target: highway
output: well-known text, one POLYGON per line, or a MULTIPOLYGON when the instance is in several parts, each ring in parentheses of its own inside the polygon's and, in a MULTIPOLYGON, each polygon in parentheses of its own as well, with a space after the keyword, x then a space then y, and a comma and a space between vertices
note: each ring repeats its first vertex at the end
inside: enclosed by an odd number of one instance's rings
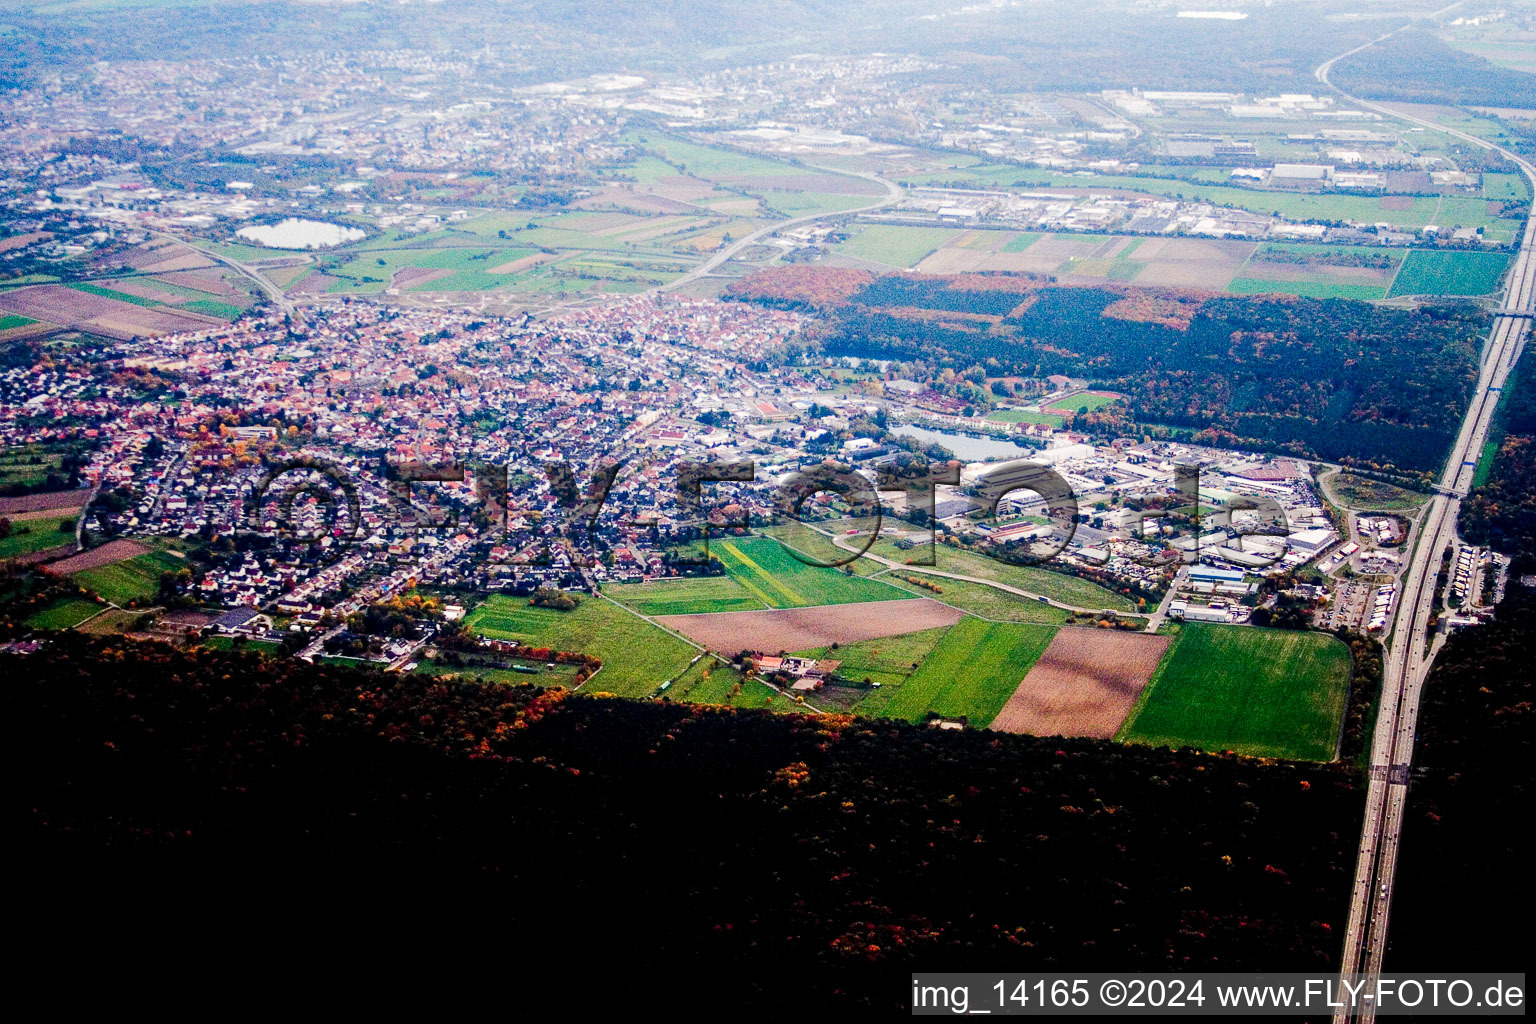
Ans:
MULTIPOLYGON (((1437 646, 1426 636, 1443 552, 1454 541, 1461 500, 1470 490, 1477 462, 1488 437, 1499 394, 1522 350, 1536 292, 1536 218, 1527 219, 1520 249, 1506 282, 1506 291, 1481 359, 1477 386, 1438 486, 1420 522, 1419 539, 1400 590, 1401 602, 1387 649, 1380 706, 1372 742, 1367 798, 1341 967, 1341 976, 1374 975, 1382 972, 1421 693, 1437 646)), ((1496 151, 1516 164, 1536 188, 1536 167, 1508 151, 1475 136, 1347 95, 1329 83, 1328 72, 1341 55, 1317 68, 1317 79, 1354 103, 1387 116, 1429 128, 1496 151)), ((1375 1011, 1339 1009, 1334 1018, 1337 1022, 1373 1020, 1375 1011)))

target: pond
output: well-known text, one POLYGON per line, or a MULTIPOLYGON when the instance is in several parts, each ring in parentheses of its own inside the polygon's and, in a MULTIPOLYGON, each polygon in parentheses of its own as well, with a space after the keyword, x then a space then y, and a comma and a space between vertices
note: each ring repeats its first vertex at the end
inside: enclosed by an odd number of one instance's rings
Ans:
POLYGON ((936 443, 952 451, 957 458, 965 462, 1003 460, 1026 458, 1033 452, 1033 448, 1017 445, 1011 441, 992 438, 979 438, 956 432, 944 431, 907 424, 892 426, 891 433, 916 438, 926 443, 936 443))
POLYGON ((360 229, 324 222, 295 218, 288 218, 274 225, 252 225, 239 229, 236 233, 239 237, 269 248, 286 249, 314 249, 327 248, 363 239, 367 234, 360 229))

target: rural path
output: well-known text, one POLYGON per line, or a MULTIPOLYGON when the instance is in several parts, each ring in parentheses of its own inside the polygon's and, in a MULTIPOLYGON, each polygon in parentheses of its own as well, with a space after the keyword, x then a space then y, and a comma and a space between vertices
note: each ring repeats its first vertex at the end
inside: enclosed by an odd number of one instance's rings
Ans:
POLYGON ((852 216, 888 206, 902 196, 902 189, 896 184, 874 174, 818 167, 818 170, 865 179, 882 185, 887 191, 886 196, 871 204, 846 210, 810 214, 775 222, 758 229, 733 242, 681 277, 657 288, 656 292, 666 292, 679 289, 711 273, 749 246, 780 231, 820 220, 852 216))
MULTIPOLYGON (((1071 612, 1099 615, 1107 611, 1119 616, 1135 616, 1134 612, 1124 612, 1098 607, 1094 608, 1070 605, 1042 595, 993 580, 902 563, 865 551, 860 555, 886 567, 983 585, 1071 612)), ((845 538, 827 534, 836 547, 853 553, 859 550, 848 543, 845 538)))

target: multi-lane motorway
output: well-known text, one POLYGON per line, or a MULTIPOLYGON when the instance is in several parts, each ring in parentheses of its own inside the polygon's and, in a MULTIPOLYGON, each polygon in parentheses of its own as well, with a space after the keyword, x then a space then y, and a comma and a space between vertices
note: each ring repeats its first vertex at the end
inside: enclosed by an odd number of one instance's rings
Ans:
MULTIPOLYGON (((1536 217, 1527 221, 1520 250, 1508 277, 1505 296, 1482 356, 1477 387, 1434 497, 1425 510, 1418 541, 1401 590, 1402 603, 1388 647, 1380 706, 1372 744, 1369 786, 1341 970, 1341 975, 1376 974, 1382 970, 1420 698, 1434 651, 1427 633, 1442 555, 1455 538, 1461 499, 1468 493, 1500 393, 1523 347, 1536 290, 1536 217)), ((1360 106, 1492 149, 1516 163, 1536 189, 1536 166, 1478 137, 1343 94, 1360 106)), ((1374 1011, 1339 1009, 1335 1021, 1373 1020, 1374 1011)), ((1317 70, 1318 80, 1327 86, 1332 60, 1317 70)))

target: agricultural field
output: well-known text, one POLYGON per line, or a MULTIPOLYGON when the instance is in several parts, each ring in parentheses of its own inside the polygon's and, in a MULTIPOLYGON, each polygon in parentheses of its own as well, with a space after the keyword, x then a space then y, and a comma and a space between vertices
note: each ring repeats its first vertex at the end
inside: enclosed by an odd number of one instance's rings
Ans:
POLYGON ((1085 736, 1108 739, 1116 732, 1157 667, 1169 643, 1168 638, 1135 633, 1073 627, 1060 629, 990 725, 996 730, 1041 735, 1085 736))
POLYGON ((619 606, 600 597, 585 597, 577 608, 568 612, 529 606, 527 599, 495 594, 466 617, 466 628, 478 635, 596 656, 602 660, 603 668, 584 686, 584 690, 636 697, 650 696, 662 682, 677 675, 697 652, 692 646, 619 606))
POLYGON ((624 605, 646 615, 667 615, 750 610, 768 607, 765 603, 730 576, 667 579, 641 583, 610 584, 603 587, 603 593, 624 605))
POLYGON ((75 512, 71 511, 66 514, 30 514, 28 518, 13 517, 9 534, 0 538, 0 559, 14 558, 66 545, 73 546, 75 512))
MULTIPOLYGON (((939 544, 934 547, 935 566, 927 567, 1000 583, 1076 607, 1132 612, 1136 608, 1130 599, 1089 581, 1034 566, 1021 566, 991 558, 982 554, 939 544)), ((871 549, 871 553, 902 565, 915 556, 915 551, 903 551, 892 541, 881 539, 871 549)), ((935 576, 935 581, 942 587, 945 580, 935 576)))
POLYGON ((552 687, 573 688, 578 666, 558 663, 554 669, 547 668, 546 663, 512 659, 505 659, 531 670, 526 672, 495 666, 471 664, 452 665, 440 660, 424 658, 413 667, 412 673, 436 678, 455 676, 465 680, 477 679, 489 682, 511 684, 528 684, 552 687))
MULTIPOLYGON (((275 656, 281 653, 281 646, 273 642, 262 640, 254 640, 244 637, 214 635, 198 638, 196 646, 223 651, 235 650, 251 652, 268 656, 275 656)), ((355 659, 345 659, 337 663, 354 663, 355 659)))
MULTIPOLYGON (((800 554, 839 570, 845 567, 862 576, 871 576, 881 572, 886 568, 870 559, 860 557, 847 561, 853 554, 836 546, 828 535, 802 523, 792 522, 757 528, 760 534, 774 539, 800 554)), ((860 520, 868 525, 860 527, 853 526, 854 520, 834 520, 821 525, 826 528, 836 528, 839 532, 859 528, 870 530, 875 529, 875 519, 860 520)), ((856 549, 864 544, 867 537, 851 538, 856 549)))
POLYGON ((770 537, 754 537, 715 541, 710 544, 712 556, 719 558, 732 579, 770 608, 780 609, 901 599, 907 596, 893 587, 855 575, 848 575, 836 569, 807 565, 770 537))
POLYGON ((1352 667, 1349 649, 1334 637, 1317 633, 1202 624, 1185 624, 1116 738, 1124 742, 1233 751, 1245 755, 1324 761, 1333 760, 1352 667))
POLYGON ((743 650, 768 652, 793 651, 854 642, 952 625, 961 619, 962 611, 932 600, 917 599, 892 588, 892 592, 905 599, 881 603, 876 607, 854 604, 719 613, 704 613, 658 617, 657 622, 688 637, 697 644, 729 655, 743 650))
POLYGON ((744 678, 739 670, 728 664, 721 664, 707 657, 691 666, 677 678, 664 694, 667 699, 692 703, 724 705, 733 707, 782 711, 805 710, 798 701, 781 693, 761 680, 744 678))
POLYGON ((966 616, 946 633, 920 667, 898 686, 882 688, 860 705, 861 713, 921 722, 934 712, 947 718, 965 718, 970 726, 984 727, 990 724, 1055 636, 1056 627, 1035 624, 991 623, 966 616))
POLYGON ((878 578, 884 582, 923 597, 946 604, 979 618, 998 621, 1058 624, 1065 622, 1069 614, 1065 610, 1028 598, 1021 597, 980 583, 914 574, 918 578, 928 580, 941 589, 939 594, 899 578, 902 570, 890 570, 878 578))
POLYGON ((0 488, 40 488, 45 484, 50 473, 62 477, 65 448, 41 444, 26 444, 6 447, 0 450, 0 488))
POLYGON ((150 552, 105 565, 86 569, 73 573, 70 579, 114 604, 125 605, 131 602, 143 602, 152 599, 158 591, 161 573, 169 571, 175 572, 185 567, 185 561, 165 552, 150 552))
POLYGON ((58 601, 36 612, 24 620, 24 625, 30 628, 60 630, 72 628, 101 612, 103 606, 90 600, 70 598, 58 601))
POLYGON ((957 229, 919 227, 879 224, 870 224, 851 229, 850 237, 833 249, 837 254, 877 263, 898 269, 910 269, 947 242, 954 240, 964 233, 957 229))
POLYGON ((1499 253, 1448 251, 1436 252, 1414 250, 1408 256, 1392 285, 1391 295, 1486 295, 1496 291, 1511 259, 1510 255, 1499 253))
POLYGON ((839 675, 859 683, 866 679, 883 687, 898 687, 912 674, 917 671, 952 627, 945 626, 840 645, 835 649, 827 645, 794 652, 802 656, 840 660, 839 675))
POLYGON ((10 331, 17 328, 29 326, 37 323, 39 321, 23 316, 9 314, 4 315, 0 315, 0 332, 10 331))

